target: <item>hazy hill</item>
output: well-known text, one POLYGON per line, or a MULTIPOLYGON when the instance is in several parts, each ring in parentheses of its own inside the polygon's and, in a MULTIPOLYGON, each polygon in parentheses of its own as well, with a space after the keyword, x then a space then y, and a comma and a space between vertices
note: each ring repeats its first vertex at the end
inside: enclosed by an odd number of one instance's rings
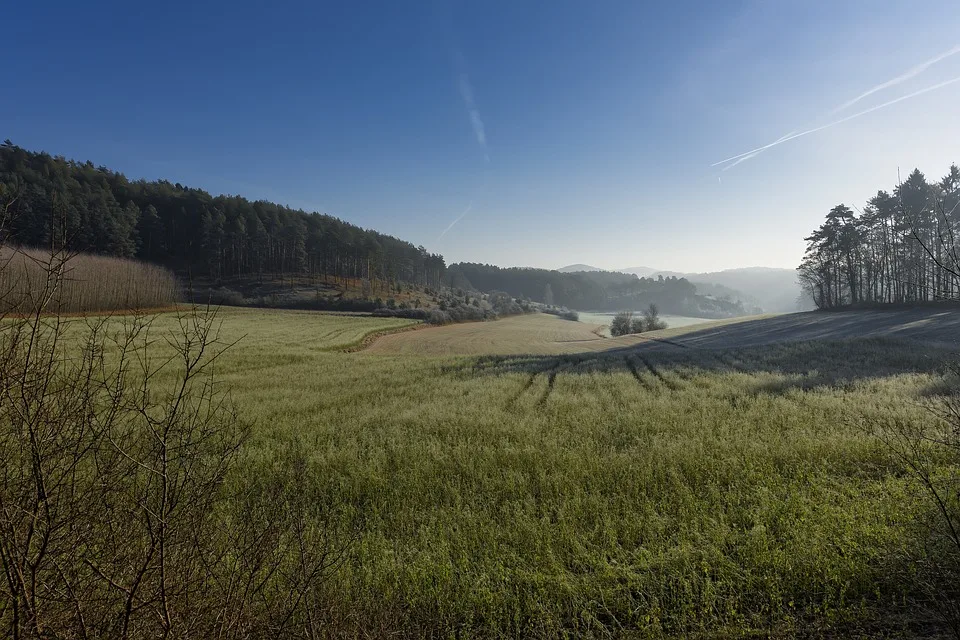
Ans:
MULTIPOLYGON (((713 272, 690 273, 662 270, 641 266, 619 269, 620 273, 634 274, 642 278, 673 277, 686 279, 696 286, 698 294, 720 297, 726 296, 742 302, 746 308, 758 307, 767 312, 785 312, 801 310, 796 301, 801 293, 795 270, 778 268, 754 267, 731 269, 713 272)), ((591 271, 601 271, 588 265, 577 264, 561 268, 560 272, 591 271)))
POLYGON ((600 270, 570 272, 566 271, 515 267, 507 268, 475 263, 454 263, 447 268, 447 275, 451 286, 466 291, 474 290, 484 292, 503 291, 515 297, 582 310, 601 311, 642 310, 653 302, 666 314, 719 318, 743 315, 747 312, 737 300, 724 300, 699 294, 690 282, 676 278, 640 278, 633 274, 600 270))
POLYGON ((556 270, 562 273, 587 272, 591 272, 604 271, 604 270, 590 265, 582 264, 573 264, 558 269, 556 270))
POLYGON ((631 273, 635 274, 639 277, 649 277, 663 274, 665 278, 671 276, 682 277, 683 273, 663 271, 648 267, 642 266, 635 267, 629 267, 618 271, 625 273, 631 273))
POLYGON ((731 295, 728 291, 718 290, 710 290, 702 285, 713 285, 744 294, 739 297, 747 306, 758 306, 767 312, 786 312, 800 310, 797 301, 801 294, 796 271, 792 269, 757 267, 731 269, 714 272, 694 273, 684 273, 669 271, 658 271, 648 275, 646 268, 641 267, 636 270, 626 269, 621 271, 644 276, 684 277, 696 285, 701 293, 716 295, 731 295))

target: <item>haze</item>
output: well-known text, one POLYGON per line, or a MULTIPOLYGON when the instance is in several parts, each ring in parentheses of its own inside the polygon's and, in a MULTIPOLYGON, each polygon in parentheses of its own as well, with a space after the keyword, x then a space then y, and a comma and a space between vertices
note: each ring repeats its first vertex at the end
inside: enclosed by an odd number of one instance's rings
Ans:
POLYGON ((796 267, 803 253, 803 239, 836 203, 858 204, 915 167, 935 178, 957 159, 945 141, 959 139, 956 105, 960 94, 960 4, 953 2, 883 2, 860 0, 842 3, 696 2, 654 7, 632 2, 373 4, 333 6, 240 2, 157 4, 147 11, 134 3, 16 3, 8 8, 2 49, 10 62, 0 108, 3 135, 19 145, 109 166, 134 177, 164 178, 209 190, 267 199, 332 215, 422 244, 451 262, 466 261, 554 268, 575 262, 613 269, 635 264, 690 273, 745 266, 796 267))

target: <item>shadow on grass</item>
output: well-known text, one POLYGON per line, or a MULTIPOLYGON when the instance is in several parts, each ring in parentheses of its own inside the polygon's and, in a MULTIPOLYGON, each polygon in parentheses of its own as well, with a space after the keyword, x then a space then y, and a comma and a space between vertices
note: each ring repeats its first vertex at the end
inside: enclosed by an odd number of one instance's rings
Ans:
POLYGON ((643 348, 662 350, 672 347, 716 349, 777 344, 795 341, 832 341, 859 338, 886 338, 915 340, 930 344, 947 345, 960 349, 960 311, 950 307, 928 307, 800 313, 788 314, 706 328, 672 336, 670 331, 650 333, 654 343, 643 348))
POLYGON ((667 392, 709 386, 703 374, 741 374, 754 380, 748 385, 753 393, 782 394, 794 389, 847 388, 864 381, 905 374, 931 374, 938 378, 921 393, 934 396, 947 391, 949 386, 943 380, 949 364, 960 361, 960 349, 924 344, 909 340, 889 338, 867 338, 847 340, 822 340, 760 345, 728 349, 683 348, 667 345, 650 347, 649 343, 604 352, 547 356, 481 356, 447 370, 451 373, 467 377, 521 374, 530 376, 530 383, 537 376, 547 376, 551 385, 557 376, 628 373, 647 389, 667 392))

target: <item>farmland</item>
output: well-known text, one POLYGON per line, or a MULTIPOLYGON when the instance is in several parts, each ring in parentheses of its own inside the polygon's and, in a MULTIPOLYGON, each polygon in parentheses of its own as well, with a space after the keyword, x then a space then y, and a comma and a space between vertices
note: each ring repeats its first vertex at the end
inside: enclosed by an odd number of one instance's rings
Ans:
MULTIPOLYGON (((319 615, 331 635, 404 635, 555 636, 559 634, 663 636, 874 632, 920 621, 903 608, 916 591, 906 550, 917 545, 911 523, 925 508, 895 457, 863 429, 871 420, 927 421, 921 401, 942 388, 942 366, 958 356, 956 347, 945 347, 955 315, 866 317, 878 336, 852 340, 851 318, 839 314, 782 316, 667 330, 658 338, 603 339, 587 325, 538 315, 392 334, 359 353, 339 352, 371 332, 405 327, 407 321, 291 312, 222 309, 222 341, 241 340, 223 354, 217 367, 240 416, 255 426, 254 448, 273 449, 294 438, 303 443, 323 478, 332 511, 362 513, 362 530, 343 565, 323 585, 319 615), (806 331, 821 337, 819 341, 781 341, 806 331)), ((154 331, 176 326, 172 313, 156 319, 154 331)))
POLYGON ((630 349, 673 351, 679 348, 697 348, 720 349, 809 340, 845 340, 853 338, 883 337, 921 340, 928 344, 957 345, 960 334, 960 313, 934 309, 904 309, 900 310, 806 313, 744 317, 722 320, 706 320, 699 324, 690 324, 642 334, 605 338, 599 329, 601 325, 588 322, 573 322, 539 314, 509 318, 496 323, 455 325, 381 338, 370 349, 370 353, 448 355, 569 354, 630 349))

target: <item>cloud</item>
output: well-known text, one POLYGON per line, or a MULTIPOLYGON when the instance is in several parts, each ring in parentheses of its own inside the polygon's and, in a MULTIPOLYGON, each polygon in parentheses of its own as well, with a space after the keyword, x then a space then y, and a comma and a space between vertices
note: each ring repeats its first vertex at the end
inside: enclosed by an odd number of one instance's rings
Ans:
POLYGON ((440 239, 458 223, 471 211, 473 205, 472 201, 461 214, 444 229, 438 237, 438 241, 440 239))
POLYGON ((473 88, 466 73, 460 73, 459 80, 459 89, 466 108, 478 143, 486 150, 487 143, 484 124, 475 103, 473 88))
POLYGON ((709 166, 714 167, 735 161, 729 168, 755 156, 768 149, 792 140, 818 132, 904 101, 942 88, 960 82, 960 77, 956 77, 911 93, 829 123, 781 138, 771 143, 717 162, 709 166))
POLYGON ((952 48, 937 55, 913 67, 904 73, 889 80, 873 87, 854 98, 838 106, 830 112, 831 116, 843 111, 869 96, 880 91, 897 85, 913 78, 922 73, 931 66, 939 62, 960 52, 960 43, 952 48))

